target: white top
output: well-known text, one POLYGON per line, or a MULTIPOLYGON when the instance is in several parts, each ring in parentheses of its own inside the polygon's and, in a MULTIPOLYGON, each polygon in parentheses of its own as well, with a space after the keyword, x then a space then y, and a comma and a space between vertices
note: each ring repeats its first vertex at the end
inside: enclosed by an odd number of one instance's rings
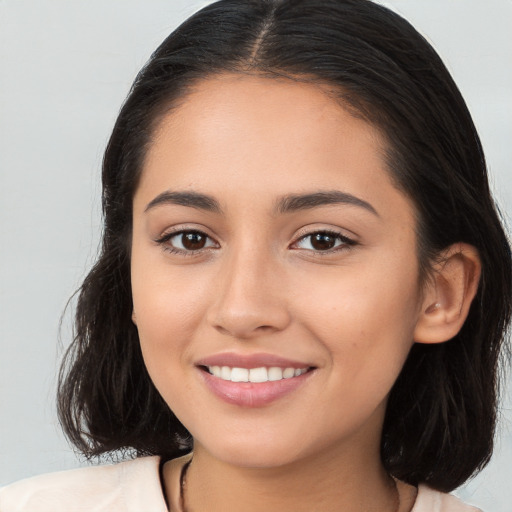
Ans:
MULTIPOLYGON (((168 512, 162 491, 159 472, 160 457, 141 457, 141 458, 117 464, 90 467, 42 475, 20 481, 0 489, 0 512, 168 512)), ((480 510, 463 503, 456 497, 433 490, 420 484, 415 504, 411 512, 477 512, 480 510)))

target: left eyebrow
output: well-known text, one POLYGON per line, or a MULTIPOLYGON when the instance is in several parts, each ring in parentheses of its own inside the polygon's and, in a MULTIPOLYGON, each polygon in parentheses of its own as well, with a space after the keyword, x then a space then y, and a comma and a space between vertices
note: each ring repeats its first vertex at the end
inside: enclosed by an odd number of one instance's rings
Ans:
POLYGON ((336 190, 330 190, 304 194, 294 194, 284 196, 277 200, 274 209, 274 211, 280 214, 288 213, 303 210, 310 209, 322 206, 336 204, 342 204, 354 206, 362 208, 370 212, 378 217, 380 217, 375 208, 369 203, 351 194, 336 190))

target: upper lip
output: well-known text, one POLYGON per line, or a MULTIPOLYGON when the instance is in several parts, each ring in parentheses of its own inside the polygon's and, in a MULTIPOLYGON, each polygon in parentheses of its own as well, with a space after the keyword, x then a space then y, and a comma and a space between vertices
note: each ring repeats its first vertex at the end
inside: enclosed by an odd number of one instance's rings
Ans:
POLYGON ((312 366, 311 364, 293 360, 272 354, 262 353, 248 354, 225 353, 220 353, 198 360, 195 364, 198 366, 223 366, 243 368, 249 369, 263 367, 300 368, 308 368, 312 366))

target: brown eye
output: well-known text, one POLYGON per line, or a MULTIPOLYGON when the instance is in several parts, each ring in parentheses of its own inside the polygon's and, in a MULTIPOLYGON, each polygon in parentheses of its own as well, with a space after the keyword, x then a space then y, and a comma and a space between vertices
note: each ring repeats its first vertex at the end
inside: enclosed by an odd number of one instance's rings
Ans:
POLYGON ((322 252, 346 248, 355 245, 355 241, 341 234, 341 233, 325 231, 319 231, 317 232, 311 233, 302 237, 294 244, 296 248, 317 252, 322 252))
POLYGON ((326 250, 334 248, 336 244, 336 238, 328 233, 317 233, 313 235, 310 235, 311 241, 311 245, 314 249, 319 250, 326 250))
POLYGON ((181 234, 181 244, 185 250, 198 250, 204 248, 206 244, 207 238, 206 236, 199 232, 187 232, 181 234))
POLYGON ((181 231, 168 234, 156 241, 167 249, 172 252, 190 253, 204 249, 216 247, 218 245, 210 237, 201 231, 191 230, 181 231))

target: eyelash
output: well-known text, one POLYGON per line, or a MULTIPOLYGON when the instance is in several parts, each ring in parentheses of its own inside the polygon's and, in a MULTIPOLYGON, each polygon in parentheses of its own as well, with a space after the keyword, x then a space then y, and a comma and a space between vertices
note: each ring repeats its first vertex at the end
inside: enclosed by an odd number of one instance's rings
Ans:
POLYGON ((182 235, 187 234, 196 234, 204 237, 209 240, 213 240, 209 235, 197 229, 182 229, 165 234, 160 238, 155 240, 155 243, 162 246, 163 250, 169 253, 173 254, 177 254, 181 256, 189 257, 197 255, 198 253, 206 251, 211 249, 211 247, 208 247, 195 250, 185 250, 174 247, 169 243, 172 238, 182 235))
MULTIPOLYGON (((289 246, 291 247, 310 237, 320 234, 332 237, 336 241, 340 240, 340 244, 330 249, 323 250, 305 249, 317 256, 325 256, 345 250, 358 244, 356 241, 336 231, 323 229, 310 232, 301 235, 289 246)), ((187 257, 195 256, 202 252, 211 250, 213 247, 206 247, 194 250, 185 250, 174 247, 169 244, 170 240, 175 237, 186 234, 194 234, 202 236, 209 240, 213 240, 210 236, 202 231, 195 229, 183 229, 171 232, 155 240, 155 243, 162 246, 163 250, 172 254, 176 254, 187 257)))
POLYGON ((332 238, 336 241, 340 240, 340 244, 332 248, 324 250, 305 249, 308 251, 319 257, 331 255, 338 252, 347 250, 358 244, 356 241, 348 237, 337 231, 325 229, 319 229, 321 230, 311 231, 299 236, 296 241, 291 244, 291 246, 296 245, 300 242, 319 234, 328 236, 332 238))

